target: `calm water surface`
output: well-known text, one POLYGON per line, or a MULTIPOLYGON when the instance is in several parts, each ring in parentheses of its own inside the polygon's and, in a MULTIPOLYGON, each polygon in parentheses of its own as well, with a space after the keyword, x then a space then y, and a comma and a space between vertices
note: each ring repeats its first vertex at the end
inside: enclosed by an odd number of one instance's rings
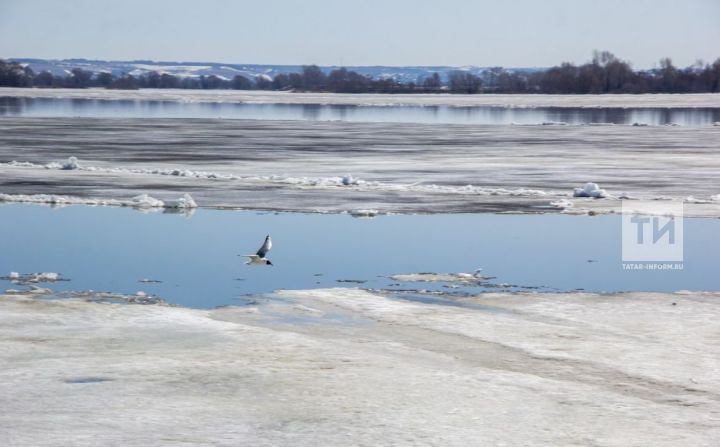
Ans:
MULTIPOLYGON (((426 289, 457 293, 470 293, 538 287, 542 291, 585 289, 591 291, 629 291, 720 290, 720 277, 717 273, 717 255, 720 251, 719 219, 685 219, 685 259, 683 271, 622 271, 619 216, 507 215, 477 214, 381 216, 373 219, 358 219, 345 215, 334 215, 198 210, 191 218, 181 214, 141 213, 131 209, 76 206, 59 208, 31 205, 11 204, 0 207, 0 277, 9 273, 58 272, 71 281, 49 284, 55 290, 92 290, 131 294, 141 291, 158 295, 172 303, 201 308, 246 303, 249 295, 277 290, 343 286, 389 289, 426 289), (399 283, 386 277, 391 274, 425 272, 471 272, 481 267, 485 276, 495 276, 483 286, 449 289, 438 283, 399 283), (255 252, 266 234, 271 234, 275 245, 270 255, 275 267, 249 267, 236 255, 255 252), (142 279, 154 279, 160 283, 141 283, 142 279)), ((0 290, 17 286, 7 281, 0 281, 0 290)))
POLYGON ((0 115, 43 117, 210 118, 281 120, 311 120, 330 121, 439 123, 460 124, 539 124, 549 122, 561 122, 571 124, 585 124, 598 123, 659 125, 678 124, 685 126, 710 126, 720 121, 720 108, 565 108, 555 107, 533 108, 425 106, 366 106, 228 103, 190 103, 169 101, 76 99, 66 98, 24 98, 0 97, 0 115))

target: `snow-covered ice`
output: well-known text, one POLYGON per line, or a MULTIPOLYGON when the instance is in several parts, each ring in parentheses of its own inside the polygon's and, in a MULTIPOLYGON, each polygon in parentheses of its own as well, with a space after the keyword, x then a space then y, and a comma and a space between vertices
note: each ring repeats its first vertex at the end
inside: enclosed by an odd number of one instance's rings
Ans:
POLYGON ((252 306, 199 310, 176 307, 86 303, 83 299, 41 300, 25 293, 0 296, 0 401, 0 432, 7 445, 60 446, 120 445, 127 446, 195 444, 210 445, 431 445, 466 446, 471 439, 490 445, 713 446, 720 435, 720 364, 716 336, 720 305, 718 293, 653 294, 490 294, 464 299, 481 307, 475 308, 408 302, 354 288, 279 292, 281 300, 267 300, 252 306))
MULTIPOLYGON (((718 128, 603 126, 488 126, 425 124, 216 120, 40 118, 1 118, 0 125, 0 191, 7 200, 23 200, 47 203, 70 203, 107 204, 145 194, 166 202, 188 193, 202 206, 229 208, 332 212, 375 210, 380 214, 430 212, 567 212, 578 213, 619 211, 619 197, 602 199, 578 198, 569 209, 565 206, 574 188, 593 180, 612 194, 621 193, 634 198, 683 200, 690 195, 703 202, 718 194, 716 178, 720 167, 718 128), (78 160, 76 169, 68 171, 60 169, 69 152, 78 160), (39 136, 29 148, 25 142, 29 133, 39 136)), ((719 216, 719 201, 688 204, 686 215, 719 216)))

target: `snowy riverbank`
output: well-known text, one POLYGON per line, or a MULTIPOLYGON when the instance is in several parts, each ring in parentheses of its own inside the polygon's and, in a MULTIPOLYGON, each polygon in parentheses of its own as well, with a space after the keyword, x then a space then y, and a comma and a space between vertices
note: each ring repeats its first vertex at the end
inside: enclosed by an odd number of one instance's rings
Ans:
POLYGON ((717 293, 553 294, 489 294, 460 300, 456 307, 404 301, 352 288, 280 292, 280 299, 260 300, 254 305, 203 310, 172 307, 89 303, 79 299, 51 300, 20 294, 0 296, 0 404, 0 430, 7 445, 64 446, 116 445, 135 446, 193 443, 205 445, 376 445, 381 444, 466 445, 470 439, 486 445, 576 445, 592 443, 605 446, 684 445, 711 446, 720 436, 720 389, 716 323, 720 310, 717 293))

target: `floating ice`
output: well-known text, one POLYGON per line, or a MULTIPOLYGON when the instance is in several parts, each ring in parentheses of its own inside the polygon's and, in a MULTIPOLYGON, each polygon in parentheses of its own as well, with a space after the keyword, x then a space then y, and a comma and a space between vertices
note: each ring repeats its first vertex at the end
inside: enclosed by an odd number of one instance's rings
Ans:
POLYGON ((573 196, 577 197, 606 198, 608 195, 605 190, 602 189, 595 183, 590 182, 585 184, 584 188, 575 188, 573 196))
POLYGON ((473 283, 482 281, 486 278, 481 275, 482 269, 478 269, 473 273, 440 273, 426 272, 422 273, 400 274, 391 275, 389 278, 401 282, 444 282, 451 283, 455 282, 466 283, 473 283))
POLYGON ((358 210, 354 210, 350 212, 350 216, 357 218, 372 218, 376 217, 379 213, 379 211, 377 210, 365 209, 360 209, 358 210))
POLYGON ((178 199, 174 200, 167 200, 163 203, 165 208, 186 209, 190 209, 197 208, 197 204, 190 195, 186 193, 178 199))
POLYGON ((55 282, 61 280, 61 274, 54 272, 43 272, 37 273, 21 274, 17 272, 10 272, 6 277, 0 277, 0 279, 7 280, 20 284, 28 284, 44 282, 55 282))
POLYGON ((164 203, 162 200, 156 199, 152 197, 147 194, 142 194, 132 198, 130 206, 138 208, 160 208, 164 207, 164 203))

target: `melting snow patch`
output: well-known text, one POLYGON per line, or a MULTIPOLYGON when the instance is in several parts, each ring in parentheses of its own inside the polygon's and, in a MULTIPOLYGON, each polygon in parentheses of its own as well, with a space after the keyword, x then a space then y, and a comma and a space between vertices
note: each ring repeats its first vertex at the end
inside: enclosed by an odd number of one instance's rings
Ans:
POLYGON ((595 183, 590 182, 585 184, 584 188, 575 188, 573 196, 577 197, 606 198, 608 195, 605 190, 602 189, 595 183))

